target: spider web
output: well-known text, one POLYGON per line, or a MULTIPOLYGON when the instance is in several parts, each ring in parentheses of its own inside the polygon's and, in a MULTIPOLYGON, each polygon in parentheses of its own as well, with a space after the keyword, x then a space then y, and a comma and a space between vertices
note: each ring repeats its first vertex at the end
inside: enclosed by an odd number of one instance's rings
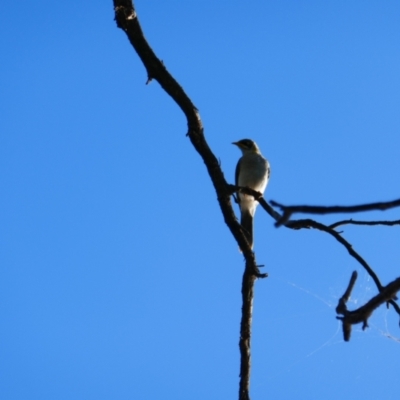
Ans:
MULTIPOLYGON (((332 333, 327 335, 327 339, 323 341, 310 351, 305 351, 303 356, 298 356, 296 360, 287 364, 278 371, 268 377, 268 381, 272 380, 282 375, 289 373, 292 368, 297 366, 322 351, 330 347, 343 343, 342 328, 340 320, 335 321, 336 311, 335 311, 339 298, 342 296, 345 289, 345 284, 341 283, 330 287, 328 298, 325 297, 308 288, 283 278, 275 276, 276 279, 293 288, 306 294, 320 303, 329 308, 328 312, 332 314, 332 333)), ((400 344, 400 338, 392 333, 394 329, 399 328, 393 321, 397 316, 392 309, 387 309, 381 306, 371 318, 369 322, 369 327, 363 331, 361 325, 357 325, 353 327, 352 340, 357 340, 358 335, 363 335, 385 339, 389 339, 400 344)), ((358 281, 348 302, 348 306, 350 310, 360 307, 376 294, 376 287, 369 275, 361 271, 358 281)), ((264 384, 262 382, 254 386, 257 387, 264 384)), ((289 318, 287 316, 282 318, 289 318)))

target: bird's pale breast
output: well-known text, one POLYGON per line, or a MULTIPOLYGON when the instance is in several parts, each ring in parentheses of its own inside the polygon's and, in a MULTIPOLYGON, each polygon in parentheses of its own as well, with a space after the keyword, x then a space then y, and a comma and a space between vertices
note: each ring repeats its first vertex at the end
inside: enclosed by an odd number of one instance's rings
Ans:
POLYGON ((267 160, 263 158, 260 154, 249 154, 245 156, 244 155, 240 161, 240 173, 238 179, 238 186, 246 186, 252 189, 263 193, 265 189, 268 182, 268 175, 269 165, 267 160))

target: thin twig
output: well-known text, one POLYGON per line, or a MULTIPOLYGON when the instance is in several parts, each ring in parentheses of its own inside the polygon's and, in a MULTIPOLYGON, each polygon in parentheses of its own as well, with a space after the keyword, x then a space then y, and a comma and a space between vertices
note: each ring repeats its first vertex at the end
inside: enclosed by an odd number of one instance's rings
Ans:
POLYGON ((361 205, 349 206, 310 206, 306 205, 286 206, 282 204, 275 201, 271 201, 272 205, 281 209, 283 213, 282 219, 285 218, 284 222, 278 221, 279 224, 283 224, 292 214, 297 213, 319 214, 342 213, 365 212, 363 211, 381 210, 381 211, 400 206, 400 198, 392 201, 371 203, 361 205))
POLYGON ((350 297, 356 281, 358 275, 357 271, 353 271, 347 288, 345 292, 341 298, 340 297, 338 305, 335 311, 339 314, 344 314, 347 309, 346 304, 350 297))
POLYGON ((350 219, 349 220, 345 220, 339 221, 328 226, 332 229, 334 229, 339 226, 347 224, 359 225, 372 226, 380 225, 389 226, 400 225, 400 220, 386 221, 361 221, 350 219))

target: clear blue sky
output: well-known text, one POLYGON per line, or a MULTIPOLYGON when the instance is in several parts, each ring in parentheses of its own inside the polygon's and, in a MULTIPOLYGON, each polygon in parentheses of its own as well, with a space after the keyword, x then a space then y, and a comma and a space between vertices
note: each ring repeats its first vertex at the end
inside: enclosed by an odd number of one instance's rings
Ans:
MULTIPOLYGON (((203 163, 185 135, 187 124, 181 112, 155 81, 146 86, 146 73, 123 32, 115 26, 112 2, 29 2, 25 1, 0 5, 0 39, 2 58, 0 65, 0 309, 0 398, 6 400, 101 399, 237 399, 239 359, 240 286, 244 260, 224 223, 203 163)), ((265 197, 289 204, 353 204, 399 198, 400 142, 400 3, 396 1, 173 1, 137 0, 136 5, 141 23, 151 45, 200 110, 209 144, 220 159, 226 177, 232 182, 239 153, 230 142, 244 138, 253 138, 271 163, 272 175, 265 197)), ((254 303, 252 399, 398 399, 400 356, 398 317, 392 310, 379 309, 365 333, 357 326, 349 343, 344 343, 334 310, 354 268, 361 273, 349 307, 355 309, 377 293, 374 284, 340 245, 322 232, 275 229, 271 218, 260 209, 256 213, 255 248, 258 260, 270 277, 257 283, 254 303)), ((399 227, 346 227, 343 234, 379 274, 384 285, 400 275, 399 227)), ((360 219, 399 219, 399 211, 358 215, 360 219)), ((343 219, 339 216, 320 218, 325 222, 343 219)))

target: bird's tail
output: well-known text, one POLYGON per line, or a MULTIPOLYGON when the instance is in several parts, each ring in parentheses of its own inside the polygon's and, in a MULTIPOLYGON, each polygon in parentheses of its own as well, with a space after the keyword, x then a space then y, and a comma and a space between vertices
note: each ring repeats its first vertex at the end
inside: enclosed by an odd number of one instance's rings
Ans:
POLYGON ((248 241, 251 248, 253 248, 253 215, 248 211, 250 210, 242 210, 241 217, 241 224, 243 228, 244 232, 245 235, 248 241))

